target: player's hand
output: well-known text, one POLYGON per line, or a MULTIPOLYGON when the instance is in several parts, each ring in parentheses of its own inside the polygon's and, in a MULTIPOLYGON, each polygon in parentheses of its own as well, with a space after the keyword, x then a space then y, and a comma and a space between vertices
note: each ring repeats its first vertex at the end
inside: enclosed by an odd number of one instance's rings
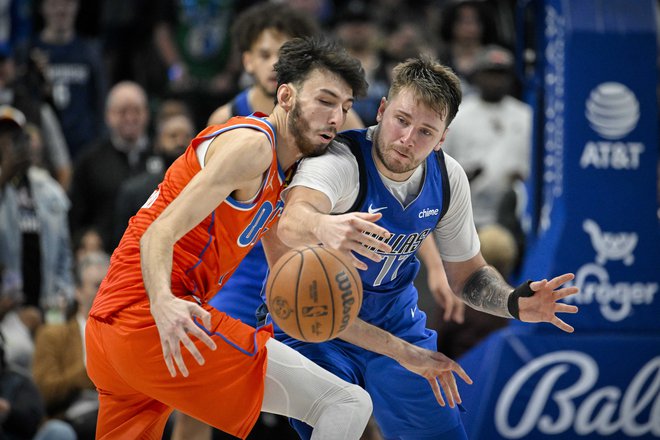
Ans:
POLYGON ((356 258, 355 253, 378 263, 382 258, 376 251, 387 253, 391 252, 391 247, 381 240, 391 237, 389 231, 374 223, 382 217, 380 213, 371 214, 358 212, 339 215, 324 215, 322 224, 318 225, 318 231, 316 235, 325 246, 341 251, 350 256, 355 267, 365 271, 368 265, 356 258))
POLYGON ((211 328, 211 314, 195 303, 170 295, 161 295, 157 301, 152 301, 150 308, 159 333, 165 362, 172 377, 176 376, 175 362, 184 377, 188 376, 188 370, 183 360, 181 349, 181 343, 190 352, 199 365, 203 365, 205 360, 192 340, 191 335, 200 340, 212 350, 216 350, 216 344, 205 331, 194 322, 193 317, 198 317, 206 328, 211 328))
POLYGON ((556 313, 577 313, 578 309, 577 306, 556 302, 576 293, 580 290, 575 286, 569 287, 559 288, 560 286, 574 278, 574 274, 568 273, 556 277, 549 281, 545 280, 532 282, 530 285, 531 290, 534 291, 534 295, 530 297, 522 297, 518 299, 520 320, 526 322, 532 323, 541 322, 549 322, 565 332, 573 333, 574 328, 557 317, 556 313))
POLYGON ((463 323, 465 307, 464 302, 457 296, 453 292, 449 284, 444 270, 427 270, 427 281, 429 290, 437 304, 443 308, 443 322, 454 321, 458 323, 463 323))
POLYGON ((453 407, 462 402, 457 386, 454 373, 463 379, 466 383, 471 384, 473 383, 471 379, 458 363, 441 353, 429 350, 409 344, 405 359, 398 360, 401 365, 410 371, 420 375, 428 381, 439 404, 444 407, 446 403, 440 390, 441 386, 447 399, 448 406, 453 407))

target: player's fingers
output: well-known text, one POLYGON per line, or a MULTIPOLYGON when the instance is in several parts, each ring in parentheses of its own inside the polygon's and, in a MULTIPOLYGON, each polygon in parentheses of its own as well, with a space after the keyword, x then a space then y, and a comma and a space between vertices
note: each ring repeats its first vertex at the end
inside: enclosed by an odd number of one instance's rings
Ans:
POLYGON ((451 370, 453 371, 467 383, 472 384, 473 382, 472 380, 469 376, 458 363, 454 362, 452 364, 451 370))
POLYGON ((574 314, 578 312, 578 308, 577 306, 560 303, 557 303, 555 309, 555 313, 569 313, 574 314))
POLYGON ((453 309, 454 311, 453 303, 450 301, 446 301, 446 303, 444 306, 443 322, 448 322, 451 320, 453 309))
MULTIPOLYGON (((180 348, 179 341, 172 343, 172 356, 178 368, 181 372, 184 377, 188 377, 188 371, 183 359, 180 348)), ((186 336, 184 332, 184 335, 187 339, 187 334, 186 336)))
POLYGON ((554 316, 551 321, 551 323, 560 329, 568 333, 572 333, 574 332, 574 328, 556 316, 554 316))
POLYGON ((380 262, 383 258, 360 243, 356 243, 350 250, 369 259, 375 262, 380 262))
POLYGON ((161 341, 162 345, 164 359, 169 372, 172 378, 176 376, 176 371, 173 360, 171 354, 170 342, 166 341, 161 341))
POLYGON ((459 404, 462 403, 462 400, 459 393, 455 377, 453 373, 449 372, 447 373, 448 379, 447 377, 448 384, 451 390, 451 392, 455 402, 459 404))
POLYGON ((203 308, 197 304, 191 302, 189 310, 190 310, 191 314, 199 318, 205 328, 210 330, 211 326, 211 313, 203 308))
POLYGON ((433 377, 434 378, 428 379, 428 381, 439 404, 443 407, 445 406, 445 401, 441 393, 440 388, 437 381, 437 378, 433 377))
POLYGON ((366 247, 385 253, 391 252, 391 248, 382 238, 374 236, 364 232, 359 233, 351 236, 352 239, 366 247))
MULTIPOLYGON (((189 331, 190 334, 194 336, 201 341, 212 350, 216 350, 216 345, 215 343, 208 333, 198 326, 193 326, 189 331)), ((199 363, 199 358, 198 361, 199 363)))
POLYGON ((553 289, 554 289, 575 278, 574 274, 570 273, 567 273, 556 277, 549 281, 549 286, 553 289))
POLYGON ((530 288, 533 292, 537 292, 547 285, 548 281, 545 279, 538 281, 531 282, 529 286, 530 288))
POLYGON ((348 252, 353 263, 353 266, 357 268, 359 270, 365 270, 369 267, 365 263, 358 259, 352 252, 348 252))
POLYGON ((438 378, 447 400, 449 407, 454 408, 455 406, 455 402, 451 387, 447 380, 446 375, 447 374, 441 374, 438 378))
MULTIPOLYGON (((205 361, 204 357, 202 355, 199 351, 197 347, 194 343, 190 338, 191 337, 186 337, 181 340, 182 343, 191 354, 199 365, 204 365, 205 361)), ((194 332, 190 332, 197 336, 194 332)), ((200 333, 204 333, 200 330, 199 331, 200 333)))
POLYGON ((569 288, 564 288, 557 290, 554 292, 554 296, 555 300, 559 300, 575 294, 579 292, 579 288, 575 287, 567 287, 569 288))
POLYGON ((464 304, 462 300, 458 299, 456 302, 455 306, 454 317, 453 316, 454 321, 460 324, 464 323, 465 308, 464 304))

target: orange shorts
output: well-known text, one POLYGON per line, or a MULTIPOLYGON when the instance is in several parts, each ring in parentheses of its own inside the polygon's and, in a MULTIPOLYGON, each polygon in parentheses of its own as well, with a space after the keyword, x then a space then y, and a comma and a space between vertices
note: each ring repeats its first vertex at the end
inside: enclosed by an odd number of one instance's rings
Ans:
POLYGON ((99 391, 100 406, 97 427, 97 439, 160 439, 166 422, 173 409, 179 410, 221 430, 244 439, 256 422, 262 405, 267 358, 265 344, 272 335, 272 329, 265 328, 255 333, 255 329, 220 312, 207 305, 203 307, 212 313, 212 338, 218 346, 214 352, 196 338, 192 338, 206 362, 201 367, 182 345, 182 355, 190 373, 186 379, 177 369, 177 376, 172 378, 165 364, 158 332, 149 310, 149 302, 145 301, 126 308, 114 316, 110 324, 91 318, 86 323, 87 371, 99 391), (224 335, 231 343, 227 342, 216 333, 224 335))

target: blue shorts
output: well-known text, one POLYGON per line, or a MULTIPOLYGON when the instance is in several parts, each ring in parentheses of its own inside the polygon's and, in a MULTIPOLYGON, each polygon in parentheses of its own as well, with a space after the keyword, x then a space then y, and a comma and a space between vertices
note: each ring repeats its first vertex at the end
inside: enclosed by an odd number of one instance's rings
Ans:
MULTIPOLYGON (((374 416, 383 434, 386 439, 438 439, 463 440, 467 439, 460 417, 458 408, 443 407, 439 405, 427 380, 403 367, 393 359, 363 349, 338 339, 316 344, 303 342, 290 338, 279 331, 276 336, 317 364, 347 381, 362 386, 371 396, 374 407, 374 416)), ((413 344, 433 351, 437 351, 437 333, 426 328, 426 315, 417 308, 417 291, 412 287, 406 291, 397 293, 396 297, 385 294, 365 295, 361 317, 371 323, 388 331, 413 344)), ((302 438, 309 438, 312 429, 297 421, 291 421, 302 438)))
POLYGON ((209 302, 211 306, 244 323, 253 327, 257 327, 256 311, 263 303, 261 295, 262 287, 268 271, 268 267, 262 245, 259 241, 246 256, 232 275, 223 285, 221 289, 209 302))

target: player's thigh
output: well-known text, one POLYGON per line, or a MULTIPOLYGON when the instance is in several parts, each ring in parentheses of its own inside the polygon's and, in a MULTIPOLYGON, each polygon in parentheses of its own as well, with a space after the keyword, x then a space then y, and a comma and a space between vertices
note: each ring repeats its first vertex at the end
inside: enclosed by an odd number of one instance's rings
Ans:
POLYGON ((360 399, 364 399, 366 394, 360 387, 353 384, 328 371, 290 347, 276 340, 272 339, 267 342, 268 360, 262 411, 283 415, 305 421, 315 418, 319 414, 312 414, 322 398, 340 392, 349 394, 360 399))

